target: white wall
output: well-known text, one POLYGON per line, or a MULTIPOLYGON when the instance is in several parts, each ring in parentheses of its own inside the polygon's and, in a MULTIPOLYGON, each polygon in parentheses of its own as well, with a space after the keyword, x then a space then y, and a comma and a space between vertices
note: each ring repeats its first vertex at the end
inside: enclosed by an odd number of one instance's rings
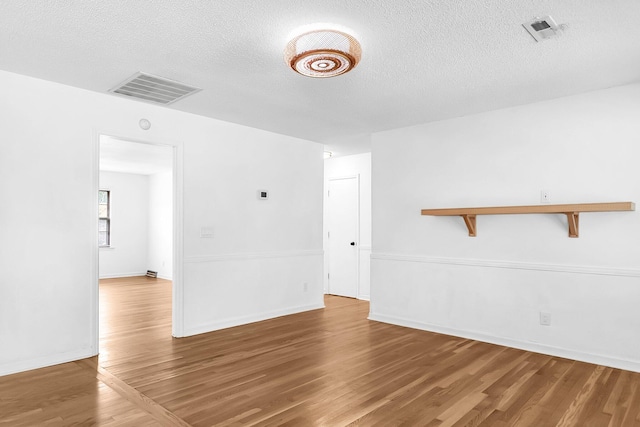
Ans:
POLYGON ((322 202, 323 146, 232 124, 217 124, 219 136, 213 133, 210 139, 200 144, 185 147, 185 182, 185 285, 185 331, 187 335, 324 306, 322 283, 322 202), (215 238, 199 238, 202 226, 213 228, 215 238), (257 189, 269 190, 269 200, 258 200, 257 189), (308 283, 308 290, 304 292, 304 283, 308 283))
POLYGON ((145 175, 110 172, 100 172, 100 189, 110 190, 111 204, 111 248, 100 248, 99 255, 99 278, 125 277, 144 275, 147 269, 149 230, 147 225, 149 216, 149 177, 145 175))
POLYGON ((172 240, 173 220, 173 177, 171 172, 155 173, 149 176, 148 236, 148 258, 146 261, 147 269, 158 272, 158 277, 172 281, 173 273, 173 244, 172 240))
MULTIPOLYGON (((324 164, 324 174, 325 178, 324 191, 324 204, 325 208, 324 215, 324 247, 328 248, 327 231, 327 208, 328 204, 327 195, 330 179, 351 176, 359 176, 359 224, 360 228, 359 233, 360 238, 359 245, 359 281, 357 298, 366 300, 370 299, 370 266, 371 244, 371 153, 361 154, 325 159, 324 164)), ((329 257, 325 248, 324 292, 328 292, 328 281, 327 276, 329 257)))
POLYGON ((638 212, 588 213, 580 215, 580 238, 568 238, 565 215, 480 216, 477 220, 478 237, 470 238, 461 218, 420 216, 420 208, 435 208, 539 204, 541 189, 550 190, 553 203, 640 201, 640 85, 636 84, 540 103, 375 134, 373 138, 373 235, 371 315, 374 319, 640 371, 640 309, 640 223, 638 212), (552 326, 539 325, 539 312, 551 313, 552 326))
POLYGON ((96 294, 97 260, 97 135, 101 133, 126 139, 173 144, 181 146, 183 200, 180 205, 183 221, 183 238, 178 250, 184 255, 184 265, 172 267, 182 271, 183 292, 177 301, 184 314, 184 328, 177 334, 185 335, 286 313, 322 307, 322 222, 323 148, 320 144, 111 96, 0 71, 0 201, 0 272, 0 375, 95 355, 98 351, 96 294), (272 194, 268 202, 258 201, 255 193, 258 188, 268 188, 272 194), (214 239, 200 238, 201 226, 214 226, 214 239), (137 126, 143 116, 153 124, 146 132, 137 126))

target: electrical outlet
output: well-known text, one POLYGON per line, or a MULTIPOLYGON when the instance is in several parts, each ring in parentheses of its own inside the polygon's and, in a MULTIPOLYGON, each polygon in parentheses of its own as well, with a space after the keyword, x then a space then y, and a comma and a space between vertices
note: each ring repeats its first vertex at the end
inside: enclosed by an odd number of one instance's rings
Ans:
POLYGON ((200 230, 200 238, 213 238, 214 236, 214 230, 212 226, 202 226, 200 230))
POLYGON ((303 283, 303 288, 304 292, 308 292, 308 283, 306 282, 303 283))
POLYGON ((551 203, 551 196, 549 191, 545 190, 541 190, 541 203, 551 203))
POLYGON ((540 325, 545 326, 550 326, 551 324, 551 315, 550 313, 540 312, 540 325))

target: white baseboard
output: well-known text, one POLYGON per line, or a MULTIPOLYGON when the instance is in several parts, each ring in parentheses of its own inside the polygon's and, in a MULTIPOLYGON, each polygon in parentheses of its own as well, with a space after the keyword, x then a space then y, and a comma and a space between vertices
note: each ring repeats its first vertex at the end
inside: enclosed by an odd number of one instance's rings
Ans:
POLYGON ((99 353, 95 349, 89 348, 82 349, 70 352, 46 356, 38 358, 23 360, 2 365, 0 365, 0 377, 6 375, 32 370, 60 364, 95 356, 99 353))
POLYGON ((312 304, 310 305, 292 307, 284 309, 237 317, 190 327, 185 327, 184 333, 184 337, 205 333, 228 328, 266 320, 274 318, 313 310, 325 308, 324 304, 312 304))
POLYGON ((146 271, 142 272, 131 272, 127 273, 109 274, 101 274, 99 275, 99 279, 123 278, 128 277, 135 277, 144 276, 146 275, 146 271))
MULTIPOLYGON (((357 295, 355 298, 359 300, 370 301, 370 295, 357 295)), ((333 295, 328 292, 328 290, 324 290, 324 295, 333 295)), ((339 295, 334 295, 337 296, 341 296, 339 295)))
POLYGON ((368 319, 385 323, 442 334, 454 336, 523 350, 580 361, 600 365, 636 372, 640 372, 640 362, 601 355, 587 353, 530 342, 520 341, 502 337, 493 336, 471 331, 461 330, 450 328, 440 326, 392 316, 370 313, 368 319))
MULTIPOLYGON (((137 277, 146 276, 146 270, 145 272, 137 273, 125 273, 121 274, 105 275, 100 275, 100 279, 124 278, 131 277, 137 277)), ((172 281, 172 276, 167 276, 158 274, 157 278, 172 281)))

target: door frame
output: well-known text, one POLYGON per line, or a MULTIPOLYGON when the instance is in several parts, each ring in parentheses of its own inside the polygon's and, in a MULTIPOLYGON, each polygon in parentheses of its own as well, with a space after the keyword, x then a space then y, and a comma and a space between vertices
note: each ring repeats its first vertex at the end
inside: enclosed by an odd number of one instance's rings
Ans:
MULTIPOLYGON (((135 143, 160 146, 171 147, 173 151, 173 228, 172 233, 173 237, 172 296, 172 337, 184 337, 184 243, 184 215, 183 211, 184 189, 183 143, 156 137, 145 139, 106 129, 93 129, 93 133, 92 152, 93 156, 92 203, 91 211, 94 218, 98 218, 98 204, 100 152, 100 136, 108 136, 135 143)), ((90 326, 91 346, 94 354, 99 354, 99 258, 98 235, 98 221, 92 219, 92 256, 90 297, 91 319, 90 326)))
POLYGON ((360 299, 360 237, 360 200, 361 196, 360 179, 360 173, 357 174, 336 176, 327 178, 327 207, 326 211, 327 225, 325 232, 326 244, 326 252, 325 250, 327 274, 325 276, 327 280, 326 294, 330 294, 330 280, 328 276, 330 273, 330 260, 328 234, 330 232, 328 223, 329 211, 329 193, 332 181, 336 181, 350 179, 355 179, 357 189, 356 206, 356 239, 357 243, 356 260, 356 299, 360 299))

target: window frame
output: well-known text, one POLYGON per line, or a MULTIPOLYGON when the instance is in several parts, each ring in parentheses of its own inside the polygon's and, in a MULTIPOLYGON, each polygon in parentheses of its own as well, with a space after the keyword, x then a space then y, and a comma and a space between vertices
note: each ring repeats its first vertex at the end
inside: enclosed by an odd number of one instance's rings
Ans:
POLYGON ((111 191, 107 189, 101 189, 97 192, 99 193, 103 192, 107 193, 107 204, 106 202, 107 210, 107 216, 105 217, 100 216, 100 205, 105 205, 104 203, 100 203, 100 195, 98 195, 98 244, 99 248, 111 248, 111 216, 112 206, 111 191), (100 244, 100 233, 103 231, 100 231, 100 222, 105 220, 106 224, 106 244, 100 244))

